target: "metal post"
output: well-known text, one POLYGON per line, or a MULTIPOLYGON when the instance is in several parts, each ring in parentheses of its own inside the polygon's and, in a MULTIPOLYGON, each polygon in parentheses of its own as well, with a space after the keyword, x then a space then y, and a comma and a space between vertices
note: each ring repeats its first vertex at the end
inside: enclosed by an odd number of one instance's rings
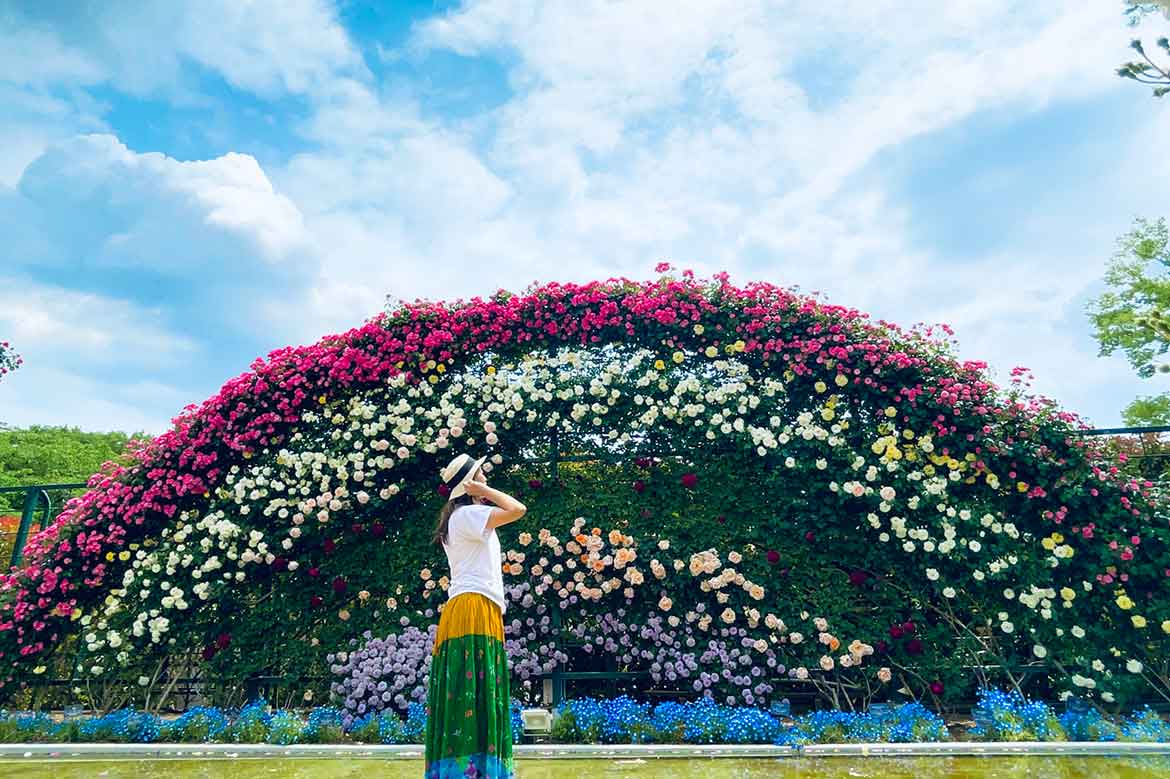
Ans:
POLYGON ((558 427, 554 426, 551 433, 550 470, 550 478, 554 481, 558 479, 559 475, 558 463, 559 459, 559 442, 558 427))
POLYGON ((44 530, 49 523, 52 512, 52 502, 51 497, 45 489, 41 489, 41 494, 44 498, 44 505, 42 508, 42 512, 40 521, 38 524, 38 530, 44 530))
POLYGON ((44 490, 34 487, 26 489, 20 525, 14 542, 10 565, 14 566, 18 565, 22 558, 24 548, 33 520, 38 499, 44 490))
MULTIPOLYGON (((562 675, 565 665, 558 659, 557 665, 551 675, 552 683, 552 704, 554 708, 560 705, 564 699, 565 681, 562 675)), ((562 652, 562 623, 559 605, 554 602, 552 606, 551 621, 554 639, 554 652, 562 652)))

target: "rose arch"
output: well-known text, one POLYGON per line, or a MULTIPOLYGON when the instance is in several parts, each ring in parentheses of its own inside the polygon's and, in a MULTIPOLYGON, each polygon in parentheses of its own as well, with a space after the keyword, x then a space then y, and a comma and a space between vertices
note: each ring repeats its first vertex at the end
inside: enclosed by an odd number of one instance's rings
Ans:
POLYGON ((642 673, 645 687, 762 706, 796 685, 842 703, 883 695, 892 685, 933 700, 970 695, 979 684, 1032 685, 1104 699, 1170 694, 1164 649, 1170 628, 1166 521, 1144 483, 1127 478, 1078 432, 1084 425, 1049 401, 995 386, 982 363, 958 361, 945 342, 765 283, 734 286, 723 276, 701 281, 688 274, 645 282, 616 279, 582 285, 550 284, 487 299, 403 305, 343 334, 273 352, 201 405, 187 407, 167 432, 105 468, 29 548, 25 566, 6 575, 0 593, 1 680, 9 696, 43 674, 90 679, 134 697, 181 673, 240 682, 262 674, 305 690, 324 679, 353 715, 420 700, 429 660, 428 643, 445 594, 441 552, 428 542, 440 495, 436 469, 460 449, 490 455, 493 479, 521 495, 530 508, 527 519, 504 530, 507 642, 518 695, 528 695, 534 680, 566 664, 642 673))

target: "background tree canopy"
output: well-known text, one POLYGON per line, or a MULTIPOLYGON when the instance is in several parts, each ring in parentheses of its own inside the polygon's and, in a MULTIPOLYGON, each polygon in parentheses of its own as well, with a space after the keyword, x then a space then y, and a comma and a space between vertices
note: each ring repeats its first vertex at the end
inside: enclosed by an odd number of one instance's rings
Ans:
MULTIPOLYGON (((1138 218, 1130 231, 1119 239, 1117 250, 1107 267, 1105 278, 1108 290, 1088 304, 1088 312, 1103 356, 1122 351, 1140 376, 1148 378, 1158 373, 1170 372, 1170 365, 1165 364, 1164 356, 1170 348, 1170 239, 1165 218, 1153 221, 1138 218)), ((1168 424, 1167 407, 1170 403, 1170 395, 1163 394, 1140 398, 1125 409, 1123 415, 1127 424, 1136 425, 1168 424)))
MULTIPOLYGON (((17 486, 54 483, 82 483, 100 471, 104 462, 122 460, 129 442, 132 438, 150 438, 142 433, 130 435, 120 432, 84 432, 75 427, 34 426, 20 429, 0 429, 0 486, 17 486)), ((24 496, 17 494, 1 494, 0 499, 0 514, 21 511, 24 496)))

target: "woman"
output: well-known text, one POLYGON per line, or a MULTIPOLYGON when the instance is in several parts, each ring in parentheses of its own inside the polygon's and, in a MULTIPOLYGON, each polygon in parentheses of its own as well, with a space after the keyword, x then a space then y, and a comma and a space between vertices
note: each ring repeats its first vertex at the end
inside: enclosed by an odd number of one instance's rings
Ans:
POLYGON ((521 502, 501 491, 489 487, 481 467, 484 461, 461 453, 440 472, 443 483, 450 491, 448 500, 439 513, 433 540, 445 550, 451 572, 448 599, 442 610, 433 650, 427 701, 428 714, 425 759, 427 779, 481 777, 504 779, 513 775, 510 680, 504 645, 503 613, 506 609, 503 586, 501 550, 495 529, 520 519, 527 510, 521 502))

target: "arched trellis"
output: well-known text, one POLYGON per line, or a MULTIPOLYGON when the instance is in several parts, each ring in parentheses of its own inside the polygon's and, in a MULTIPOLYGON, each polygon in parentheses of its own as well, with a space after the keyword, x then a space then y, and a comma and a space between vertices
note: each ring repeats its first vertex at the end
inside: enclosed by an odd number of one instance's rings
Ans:
MULTIPOLYGON (((584 285, 546 285, 519 296, 505 295, 453 305, 423 303, 407 305, 356 330, 307 347, 276 351, 199 408, 189 407, 171 432, 134 452, 140 464, 106 472, 91 481, 92 490, 34 542, 29 567, 6 578, 0 609, 4 658, 11 663, 7 685, 36 672, 78 622, 88 629, 96 606, 146 549, 187 512, 199 513, 225 484, 232 470, 287 445, 316 401, 323 406, 397 378, 407 386, 442 386, 446 366, 467 365, 466 355, 493 354, 505 359, 566 344, 634 343, 671 354, 735 356, 765 375, 780 376, 793 393, 813 400, 839 391, 877 408, 889 408, 902 431, 930 435, 948 449, 946 468, 957 454, 983 446, 973 471, 1026 485, 1018 493, 989 486, 1003 510, 1022 511, 1034 525, 1067 516, 1069 502, 1092 514, 1116 541, 1151 510, 1140 487, 1107 472, 1098 477, 1081 449, 1068 442, 1076 420, 1041 401, 995 390, 977 363, 959 363, 926 337, 867 322, 857 311, 826 305, 762 283, 737 289, 724 278, 702 283, 686 277, 639 284, 623 280, 584 285), (1061 459, 1085 471, 1071 480, 1055 472, 1061 459)), ((1127 559, 1085 544, 1097 571, 1129 569, 1155 592, 1165 585, 1140 567, 1166 545, 1160 533, 1153 529, 1127 559)), ((292 560, 266 550, 257 569, 273 579, 272 601, 280 601, 292 560)), ((227 648, 231 636, 206 635, 212 655, 227 648)), ((428 478, 433 458, 419 457, 415 479, 428 478)), ((1113 608, 1095 593, 1076 604, 1078 610, 1091 596, 1100 608, 1113 608)), ((1161 616, 1156 607, 1141 618, 1157 626, 1161 616)), ((372 534, 377 521, 362 526, 372 534)), ((898 447, 887 444, 883 458, 898 447)))

